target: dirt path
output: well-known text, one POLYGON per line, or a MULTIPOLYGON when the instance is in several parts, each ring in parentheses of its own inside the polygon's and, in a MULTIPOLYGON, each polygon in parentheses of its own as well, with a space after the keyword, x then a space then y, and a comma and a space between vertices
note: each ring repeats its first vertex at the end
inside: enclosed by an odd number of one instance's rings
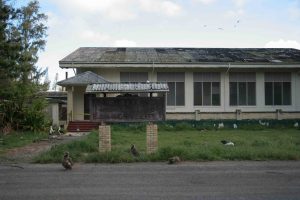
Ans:
POLYGON ((5 154, 0 156, 0 163, 28 163, 32 162, 33 158, 41 153, 51 149, 52 146, 67 143, 72 141, 77 140, 87 135, 88 134, 80 133, 73 134, 71 133, 67 133, 67 134, 60 137, 60 138, 50 140, 35 142, 37 143, 32 143, 28 145, 21 147, 14 148, 7 151, 6 152, 5 154))

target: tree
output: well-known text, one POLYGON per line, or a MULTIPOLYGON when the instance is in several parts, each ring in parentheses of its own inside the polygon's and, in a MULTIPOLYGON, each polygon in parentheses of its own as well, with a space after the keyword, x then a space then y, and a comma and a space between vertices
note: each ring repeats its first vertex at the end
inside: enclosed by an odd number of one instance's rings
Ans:
POLYGON ((52 90, 56 91, 57 90, 57 86, 58 78, 59 74, 57 72, 56 74, 53 82, 52 89, 52 90))
POLYGON ((0 0, 0 7, 1 11, 0 20, 0 60, 4 59, 0 64, 0 76, 1 82, 5 82, 5 87, 1 87, 0 92, 0 113, 2 113, 3 122, 2 126, 11 126, 15 129, 24 129, 37 130, 42 128, 45 123, 44 109, 46 102, 40 91, 47 90, 47 84, 40 83, 42 77, 47 73, 47 69, 44 70, 36 66, 38 59, 38 52, 44 49, 46 41, 46 32, 47 28, 44 24, 47 18, 45 14, 39 12, 39 5, 38 1, 31 1, 26 6, 16 9, 3 0, 0 0))

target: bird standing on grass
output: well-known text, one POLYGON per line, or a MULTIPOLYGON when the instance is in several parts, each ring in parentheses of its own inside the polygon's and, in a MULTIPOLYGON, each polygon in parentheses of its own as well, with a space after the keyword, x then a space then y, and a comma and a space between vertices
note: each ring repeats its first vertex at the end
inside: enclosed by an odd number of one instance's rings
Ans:
POLYGON ((133 156, 138 157, 139 155, 139 153, 136 148, 134 144, 132 144, 130 150, 130 151, 133 156))
POLYGON ((175 156, 170 158, 169 157, 168 164, 175 164, 181 162, 181 160, 178 156, 175 156))
POLYGON ((63 157, 62 164, 63 167, 68 170, 69 168, 71 171, 73 164, 71 157, 69 156, 69 152, 65 152, 63 157))

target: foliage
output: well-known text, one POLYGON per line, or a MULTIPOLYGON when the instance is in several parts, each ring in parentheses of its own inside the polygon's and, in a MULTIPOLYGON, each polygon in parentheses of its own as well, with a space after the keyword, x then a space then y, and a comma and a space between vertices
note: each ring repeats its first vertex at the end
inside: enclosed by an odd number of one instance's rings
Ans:
POLYGON ((108 153, 98 153, 98 132, 93 132, 81 141, 76 141, 69 144, 60 145, 36 158, 35 161, 41 163, 60 162, 64 151, 69 151, 75 160, 81 162, 106 162, 110 163, 127 162, 166 161, 173 156, 178 156, 183 160, 199 161, 222 160, 300 160, 300 132, 296 129, 284 129, 284 131, 275 129, 259 130, 202 130, 192 129, 194 130, 168 131, 159 129, 158 142, 159 147, 158 152, 151 155, 146 155, 146 136, 145 131, 137 131, 136 127, 123 129, 118 124, 115 128, 113 124, 112 131, 112 151, 108 153), (132 156, 129 149, 131 144, 135 144, 140 154, 137 158, 132 156), (234 142, 235 146, 226 146, 221 143, 220 140, 229 140, 234 142))
POLYGON ((39 140, 47 138, 48 135, 44 132, 35 132, 37 133, 31 132, 14 132, 12 133, 4 136, 0 136, 0 154, 4 152, 8 149, 19 147, 29 144, 33 142, 38 142, 39 140))
POLYGON ((0 126, 0 131, 9 125, 16 130, 30 130, 37 131, 42 129, 47 122, 44 113, 44 109, 47 102, 41 92, 47 89, 47 85, 40 83, 41 78, 47 73, 47 69, 43 70, 36 66, 38 59, 38 52, 44 49, 46 33, 47 27, 43 24, 47 18, 44 14, 39 12, 39 5, 38 1, 31 1, 27 5, 20 8, 15 8, 6 1, 0 0, 0 9, 1 11, 0 18, 0 81, 1 85, 0 90, 0 115, 1 119, 0 126))

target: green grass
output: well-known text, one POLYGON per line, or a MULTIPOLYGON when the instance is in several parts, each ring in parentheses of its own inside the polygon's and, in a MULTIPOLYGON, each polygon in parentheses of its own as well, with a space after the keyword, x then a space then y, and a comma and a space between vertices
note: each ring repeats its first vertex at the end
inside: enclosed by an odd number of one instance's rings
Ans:
POLYGON ((5 135, 0 135, 0 154, 2 154, 7 150, 12 148, 24 146, 31 143, 38 141, 41 139, 47 138, 47 134, 46 133, 42 133, 24 132, 13 132, 13 133, 3 136, 5 135))
POLYGON ((249 130, 199 130, 185 127, 185 125, 180 125, 175 129, 171 128, 168 132, 168 127, 159 128, 159 149, 157 153, 150 155, 146 155, 146 135, 144 126, 133 125, 130 127, 112 126, 112 151, 108 153, 98 153, 98 136, 97 132, 93 132, 81 141, 76 141, 66 144, 53 147, 51 150, 35 158, 35 162, 41 163, 60 162, 64 151, 69 151, 73 159, 77 162, 86 162, 88 163, 101 162, 115 163, 126 162, 166 161, 169 157, 178 156, 183 160, 198 161, 225 160, 300 160, 300 131, 295 129, 275 129, 257 130, 253 131, 249 130), (137 158, 131 156, 129 149, 131 144, 135 144, 141 155, 137 158), (222 145, 220 141, 225 139, 235 142, 235 147, 222 145))

